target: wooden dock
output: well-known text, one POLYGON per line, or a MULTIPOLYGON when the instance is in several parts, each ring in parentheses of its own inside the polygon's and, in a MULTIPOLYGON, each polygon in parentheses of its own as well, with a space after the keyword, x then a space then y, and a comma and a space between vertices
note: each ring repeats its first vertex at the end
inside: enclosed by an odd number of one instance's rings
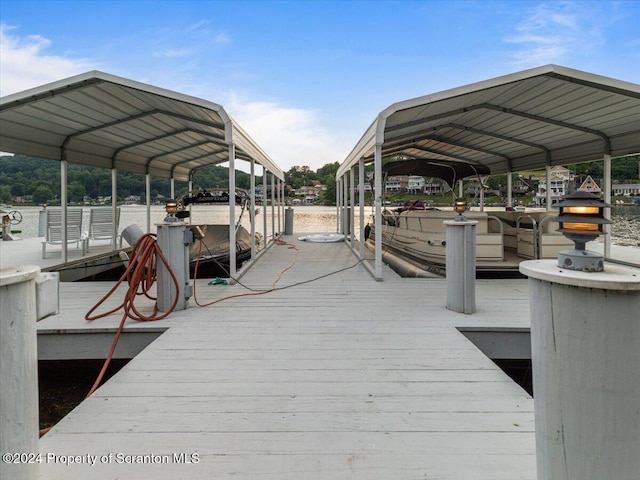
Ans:
MULTIPOLYGON (((191 300, 190 307, 151 327, 167 330, 40 440, 42 479, 92 478, 207 479, 454 479, 495 480, 536 479, 533 399, 517 385, 463 335, 457 328, 500 329, 529 327, 528 280, 479 280, 477 284, 477 314, 465 315, 447 311, 444 279, 403 279, 385 271, 385 282, 375 282, 345 244, 314 244, 283 237, 300 250, 295 265, 284 274, 277 287, 289 287, 266 294, 241 297, 200 308, 191 300)), ((118 316, 87 324, 81 317, 108 285, 95 283, 62 283, 61 288, 61 314, 39 322, 39 329, 114 329, 118 316)), ((297 255, 288 245, 274 245, 241 280, 243 285, 213 286, 198 281, 196 292, 201 303, 254 289, 267 289, 297 255)))

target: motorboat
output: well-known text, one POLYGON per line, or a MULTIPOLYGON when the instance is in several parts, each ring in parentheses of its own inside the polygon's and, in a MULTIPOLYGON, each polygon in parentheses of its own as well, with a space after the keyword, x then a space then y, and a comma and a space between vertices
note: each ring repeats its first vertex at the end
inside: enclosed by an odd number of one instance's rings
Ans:
MULTIPOLYGON (((573 243, 556 231, 559 225, 553 219, 557 212, 538 210, 525 211, 512 209, 499 211, 465 211, 464 216, 469 220, 477 221, 476 230, 476 270, 479 275, 517 273, 520 262, 527 259, 555 258, 560 250, 572 248, 573 243)), ((446 220, 453 220, 456 215, 452 208, 437 208, 424 206, 424 209, 384 209, 382 213, 382 244, 385 261, 403 276, 416 276, 416 271, 424 271, 444 276, 446 264, 446 220)), ((447 160, 409 160, 392 162, 383 165, 383 172, 392 175, 409 174, 441 178, 453 188, 457 180, 471 176, 488 175, 490 170, 485 166, 447 160)), ((371 221, 365 230, 366 244, 369 249, 375 250, 375 225, 371 221)))
MULTIPOLYGON (((188 226, 193 230, 197 229, 199 239, 189 246, 189 253, 190 275, 194 278, 197 263, 197 278, 228 277, 230 263, 229 224, 203 224, 188 226)), ((240 268, 244 262, 251 257, 251 235, 244 227, 239 226, 236 231, 236 268, 240 268)), ((256 247, 259 251, 262 246, 262 236, 256 233, 256 247)))

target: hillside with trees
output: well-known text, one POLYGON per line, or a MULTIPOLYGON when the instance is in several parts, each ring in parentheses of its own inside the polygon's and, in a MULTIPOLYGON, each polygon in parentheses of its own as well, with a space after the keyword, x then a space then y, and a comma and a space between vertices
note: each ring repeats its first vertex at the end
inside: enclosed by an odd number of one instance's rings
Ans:
MULTIPOLYGON (((12 204, 20 197, 33 204, 48 203, 52 204, 59 203, 60 169, 60 162, 19 155, 0 155, 0 202, 12 204)), ((111 170, 68 163, 67 176, 67 195, 70 203, 96 202, 100 198, 111 197, 111 170)), ((295 166, 285 173, 285 184, 295 189, 316 181, 328 186, 326 202, 335 201, 335 175, 339 164, 335 163, 328 164, 314 172, 307 166, 301 167, 295 166)), ((228 167, 213 166, 197 170, 194 175, 194 189, 223 190, 228 189, 228 167)), ((118 201, 121 202, 130 195, 145 197, 145 175, 118 171, 118 201)), ((168 198, 170 194, 170 180, 151 177, 151 199, 160 196, 168 198)), ((236 187, 243 189, 250 189, 250 174, 237 170, 236 175, 236 187)), ((188 182, 175 182, 176 197, 188 193, 188 182)), ((256 185, 262 184, 262 176, 256 176, 256 185)))
MULTIPOLYGON (((35 204, 48 203, 52 204, 59 203, 60 165, 58 161, 40 159, 21 155, 0 155, 0 202, 14 204, 18 197, 29 199, 29 203, 35 204)), ((69 203, 95 202, 100 198, 111 197, 111 170, 73 164, 68 164, 67 187, 69 203)), ((284 174, 288 192, 318 182, 326 187, 321 201, 326 204, 335 203, 335 175, 340 163, 334 162, 325 165, 314 172, 307 166, 293 166, 284 174)), ((194 175, 194 189, 204 188, 211 191, 228 189, 228 167, 218 166, 197 170, 194 175)), ((619 183, 638 183, 640 155, 612 159, 612 181, 619 183)), ((130 195, 145 197, 145 175, 118 172, 118 201, 121 202, 130 195)), ((570 171, 580 178, 590 175, 595 179, 601 179, 603 175, 603 161, 570 165, 570 171)), ((170 196, 170 184, 169 179, 151 178, 151 198, 170 196)), ((236 171, 236 186, 247 190, 250 186, 250 177, 248 173, 236 171)), ((487 182, 490 186, 506 185, 506 175, 490 176, 487 182)), ((175 189, 178 197, 187 193, 188 187, 187 182, 176 182, 175 189)), ((256 184, 260 185, 262 180, 261 176, 256 176, 256 184)))

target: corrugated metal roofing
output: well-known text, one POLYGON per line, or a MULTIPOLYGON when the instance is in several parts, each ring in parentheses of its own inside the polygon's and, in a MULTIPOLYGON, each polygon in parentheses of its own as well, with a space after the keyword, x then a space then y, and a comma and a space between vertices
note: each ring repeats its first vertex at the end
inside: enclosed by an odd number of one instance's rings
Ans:
POLYGON ((380 113, 339 168, 336 177, 340 177, 362 158, 373 162, 375 144, 382 144, 382 158, 400 155, 406 158, 423 158, 457 160, 489 167, 493 174, 542 168, 548 165, 563 165, 601 159, 606 155, 621 156, 640 152, 640 85, 554 65, 548 65, 393 104, 380 113))
POLYGON ((247 161, 253 160, 283 180, 284 173, 228 114, 221 105, 197 98, 96 71, 86 73, 5 97, 0 100, 0 151, 94 166, 186 181, 191 173, 200 168, 227 162, 229 158, 229 143, 235 143, 236 158, 247 161))

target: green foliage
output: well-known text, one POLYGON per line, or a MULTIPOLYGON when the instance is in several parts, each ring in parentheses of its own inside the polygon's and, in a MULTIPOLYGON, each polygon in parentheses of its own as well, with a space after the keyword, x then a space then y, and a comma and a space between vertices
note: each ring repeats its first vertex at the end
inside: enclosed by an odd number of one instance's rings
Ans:
MULTIPOLYGON (((0 157, 0 199, 5 203, 12 203, 16 196, 33 195, 33 203, 59 203, 60 165, 58 161, 16 155, 0 157)), ((69 164, 67 172, 67 195, 70 203, 82 203, 85 197, 94 201, 101 197, 111 197, 111 170, 73 164, 69 164)), ((331 185, 326 193, 328 203, 335 202, 335 174, 340 163, 336 162, 326 165, 314 173, 308 166, 293 166, 285 175, 285 183, 295 188, 311 185, 313 181, 331 185)), ((195 171, 193 177, 193 190, 205 189, 209 191, 228 190, 228 167, 213 166, 195 171)), ((128 195, 137 195, 144 197, 146 189, 145 175, 118 172, 118 200, 123 201, 128 195)), ((169 198, 170 194, 170 180, 161 178, 151 178, 152 199, 159 195, 169 198)), ((236 188, 250 189, 250 174, 236 170, 236 188)), ((175 182, 175 194, 178 198, 188 193, 188 182, 175 182)), ((262 176, 256 176, 256 185, 262 185, 262 176)))
MULTIPOLYGON (((12 203, 16 196, 33 195, 33 203, 56 203, 59 199, 60 171, 60 162, 18 155, 0 157, 0 199, 6 203, 12 203)), ((67 172, 67 195, 70 203, 82 203, 86 197, 94 201, 101 197, 111 197, 111 170, 73 164, 69 164, 67 172)), ((228 167, 215 166, 198 170, 194 174, 194 189, 223 190, 228 189, 228 167)), ((137 195, 144 197, 146 190, 145 175, 118 172, 118 197, 119 201, 130 195, 137 195)), ((170 197, 170 180, 162 178, 151 178, 152 199, 160 195, 170 197)), ((241 171, 236 171, 236 187, 246 189, 250 189, 250 175, 241 171)), ((175 182, 176 196, 185 195, 188 190, 188 182, 175 182)), ((262 182, 261 177, 256 177, 256 185, 262 182)))

